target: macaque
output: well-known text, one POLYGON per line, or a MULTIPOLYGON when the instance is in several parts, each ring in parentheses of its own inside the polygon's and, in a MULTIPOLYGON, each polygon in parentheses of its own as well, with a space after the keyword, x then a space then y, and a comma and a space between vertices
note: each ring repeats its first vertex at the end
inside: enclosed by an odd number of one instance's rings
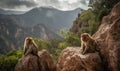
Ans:
POLYGON ((99 51, 99 49, 95 40, 87 33, 83 33, 82 35, 81 33, 81 49, 82 49, 81 53, 84 54, 89 53, 93 53, 97 51, 99 51))
POLYGON ((25 56, 29 54, 38 55, 38 49, 34 41, 31 37, 27 37, 25 40, 24 45, 24 54, 25 56))

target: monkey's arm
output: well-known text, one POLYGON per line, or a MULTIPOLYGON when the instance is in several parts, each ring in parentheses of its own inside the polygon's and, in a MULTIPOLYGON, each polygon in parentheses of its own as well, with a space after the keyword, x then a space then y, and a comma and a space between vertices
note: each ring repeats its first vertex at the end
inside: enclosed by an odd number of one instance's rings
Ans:
POLYGON ((82 42, 81 47, 81 51, 83 54, 83 52, 85 48, 85 46, 82 42))
POLYGON ((25 55, 27 48, 25 46, 23 50, 24 51, 24 55, 25 55))
POLYGON ((33 53, 34 55, 38 55, 38 49, 35 45, 33 48, 33 53))
POLYGON ((26 48, 25 50, 25 54, 23 55, 27 55, 31 53, 32 51, 32 45, 29 45, 27 50, 26 48))
POLYGON ((86 45, 82 53, 83 55, 87 52, 89 47, 86 45))

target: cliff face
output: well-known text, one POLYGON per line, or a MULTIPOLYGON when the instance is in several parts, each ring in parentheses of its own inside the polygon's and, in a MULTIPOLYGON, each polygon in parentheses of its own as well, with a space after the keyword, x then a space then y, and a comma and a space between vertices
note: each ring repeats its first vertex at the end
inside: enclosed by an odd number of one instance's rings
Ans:
MULTIPOLYGON (((81 23, 80 19, 77 18, 73 23, 72 27, 71 27, 70 31, 74 33, 78 33, 79 29, 82 28, 82 21, 81 23)), ((84 26, 83 25, 83 27, 84 27, 84 26)))
MULTIPOLYGON (((57 67, 57 71, 120 71, 120 53, 119 55, 120 49, 120 2, 117 4, 116 4, 108 16, 103 17, 101 24, 98 30, 93 36, 96 40, 99 46, 100 50, 100 54, 95 53, 91 54, 81 55, 79 51, 80 51, 79 48, 71 47, 69 47, 63 50, 58 60, 57 67)), ((75 28, 71 31, 74 31, 75 33, 79 30, 76 28, 75 28)), ((78 25, 77 23, 76 25, 78 25)))
POLYGON ((90 30, 88 29, 87 29, 89 25, 87 22, 85 22, 83 23, 79 17, 80 15, 79 13, 78 18, 76 18, 76 19, 73 23, 72 28, 71 26, 70 31, 76 34, 78 34, 82 32, 88 32, 90 30))
POLYGON ((120 49, 120 1, 118 4, 114 6, 114 7, 108 16, 103 17, 102 22, 102 23, 99 29, 93 36, 98 42, 99 44, 100 49, 101 47, 101 53, 104 59, 105 66, 106 66, 109 71, 120 71, 120 53, 119 55, 120 49))

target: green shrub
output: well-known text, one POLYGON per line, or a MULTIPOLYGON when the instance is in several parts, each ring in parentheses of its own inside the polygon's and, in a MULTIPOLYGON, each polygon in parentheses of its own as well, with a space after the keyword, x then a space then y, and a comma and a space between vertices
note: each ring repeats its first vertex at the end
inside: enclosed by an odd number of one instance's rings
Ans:
POLYGON ((61 30, 61 34, 62 34, 64 38, 63 42, 59 43, 58 47, 60 48, 64 48, 68 46, 80 46, 80 36, 78 35, 76 35, 71 32, 63 30, 61 30))
POLYGON ((22 51, 20 50, 14 50, 9 52, 7 53, 9 54, 0 56, 0 71, 14 71, 14 68, 19 59, 22 55, 22 51))

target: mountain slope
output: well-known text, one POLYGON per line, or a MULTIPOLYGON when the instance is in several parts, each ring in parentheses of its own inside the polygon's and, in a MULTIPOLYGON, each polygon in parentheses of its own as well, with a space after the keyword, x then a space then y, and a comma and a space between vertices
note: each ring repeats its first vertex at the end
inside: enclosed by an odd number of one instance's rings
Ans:
POLYGON ((12 15, 4 14, 0 14, 0 42, 1 40, 0 45, 0 53, 5 53, 9 51, 9 50, 18 49, 20 48, 23 43, 25 38, 28 36, 37 37, 42 39, 49 40, 53 38, 61 38, 58 33, 60 29, 67 28, 69 28, 70 27, 72 22, 75 18, 78 13, 79 13, 81 9, 77 9, 72 11, 62 11, 52 8, 46 8, 42 7, 40 8, 35 8, 23 14, 10 14, 12 15))
POLYGON ((30 36, 40 38, 46 40, 48 40, 54 38, 60 38, 60 36, 59 36, 53 32, 46 28, 47 27, 43 24, 39 24, 31 27, 22 27, 16 24, 17 22, 13 19, 11 18, 7 19, 9 18, 3 18, 5 19, 0 19, 0 42, 1 40, 0 45, 0 53, 2 53, 2 54, 6 53, 11 50, 17 49, 21 49, 20 48, 23 44, 25 38, 30 36))
MULTIPOLYGON (((31 26, 35 25, 39 23, 44 23, 46 27, 50 29, 55 32, 57 32, 61 29, 66 28, 64 29, 69 28, 70 28, 71 25, 73 20, 75 20, 75 19, 79 12, 81 12, 81 8, 80 10, 79 8, 71 11, 61 11, 53 8, 49 8, 42 7, 38 8, 35 8, 23 14, 17 15, 9 15, 3 16, 8 18, 10 17, 11 19, 11 17, 18 22, 17 24, 21 26, 31 26)), ((2 18, 1 16, 0 18, 2 18)))

